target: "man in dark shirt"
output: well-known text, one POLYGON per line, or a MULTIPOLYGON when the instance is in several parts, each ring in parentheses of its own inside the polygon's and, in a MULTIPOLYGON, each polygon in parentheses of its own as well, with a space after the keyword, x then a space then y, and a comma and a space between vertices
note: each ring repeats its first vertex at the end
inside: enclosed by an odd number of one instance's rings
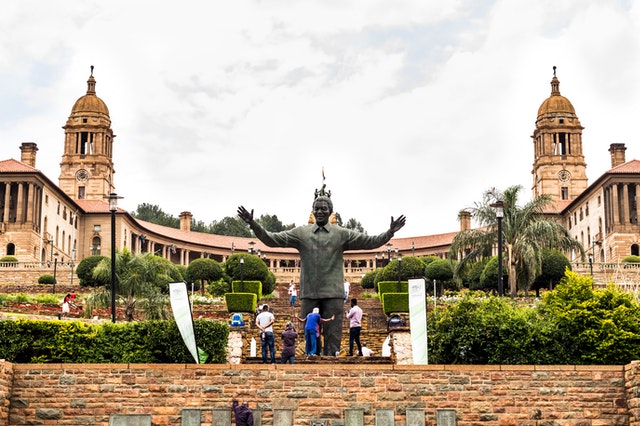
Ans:
POLYGON ((236 426, 253 426, 253 422, 254 423, 252 410, 248 406, 248 402, 243 402, 240 406, 238 401, 234 399, 233 402, 233 408, 235 415, 236 422, 236 426))
MULTIPOLYGON (((294 247, 300 252, 301 266, 300 287, 299 298, 301 302, 301 316, 304 317, 315 308, 319 308, 322 316, 341 318, 343 314, 344 293, 343 252, 349 250, 375 249, 388 242, 405 224, 406 218, 402 215, 395 220, 391 217, 390 228, 385 232, 376 236, 372 236, 345 228, 335 226, 329 223, 330 216, 333 211, 333 204, 329 196, 321 195, 314 200, 313 206, 314 224, 297 227, 291 230, 274 233, 264 230, 253 218, 253 210, 249 211, 242 206, 238 207, 238 216, 249 225, 259 240, 269 247, 294 247)), ((323 354, 332 356, 339 352, 342 335, 342 321, 332 321, 323 326, 323 332, 325 344, 323 354)))

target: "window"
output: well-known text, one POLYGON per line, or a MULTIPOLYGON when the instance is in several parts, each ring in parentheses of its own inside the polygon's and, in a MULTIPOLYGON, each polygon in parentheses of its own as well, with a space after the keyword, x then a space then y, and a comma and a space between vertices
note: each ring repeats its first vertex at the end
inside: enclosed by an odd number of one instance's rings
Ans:
POLYGON ((84 199, 85 197, 85 187, 83 186, 79 186, 78 189, 78 199, 84 199))
POLYGON ((92 255, 100 255, 101 253, 101 241, 100 237, 95 236, 92 240, 92 245, 90 246, 90 250, 92 255))
POLYGON ((562 187, 561 190, 561 199, 563 200, 567 200, 569 198, 568 191, 568 187, 562 187))

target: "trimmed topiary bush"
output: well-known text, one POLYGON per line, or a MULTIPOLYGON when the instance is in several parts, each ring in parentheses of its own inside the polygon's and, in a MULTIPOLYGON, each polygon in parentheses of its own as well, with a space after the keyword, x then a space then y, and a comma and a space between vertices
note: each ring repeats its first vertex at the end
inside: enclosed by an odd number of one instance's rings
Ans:
POLYGON ((227 307, 227 312, 244 312, 255 313, 257 305, 257 298, 255 293, 225 293, 225 299, 227 307))
POLYGON ((57 283, 57 281, 55 277, 53 275, 49 274, 42 274, 38 279, 38 284, 53 284, 57 283))
POLYGON ((96 266, 104 259, 109 259, 108 257, 99 255, 93 255, 85 258, 77 265, 76 269, 76 273, 79 279, 80 286, 84 286, 95 287, 103 286, 109 284, 109 280, 102 281, 93 277, 93 271, 96 266))

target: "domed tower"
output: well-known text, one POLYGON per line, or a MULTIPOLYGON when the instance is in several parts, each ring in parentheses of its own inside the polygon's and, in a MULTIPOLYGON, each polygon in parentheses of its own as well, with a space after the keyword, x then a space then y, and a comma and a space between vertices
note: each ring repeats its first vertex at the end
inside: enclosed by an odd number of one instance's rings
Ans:
POLYGON ((115 172, 112 159, 114 134, 111 128, 111 122, 107 106, 96 94, 95 88, 96 82, 93 76, 93 66, 91 66, 91 74, 88 81, 87 93, 76 101, 64 128, 65 132, 64 151, 60 165, 61 171, 59 178, 59 187, 73 199, 102 199, 115 190, 113 176, 115 172))
POLYGON ((556 76, 556 67, 553 66, 554 74, 551 83, 551 96, 544 101, 539 108, 536 123, 536 127, 532 137, 534 146, 533 181, 532 193, 534 198, 544 194, 551 194, 555 200, 573 200, 587 188, 586 164, 583 156, 582 135, 583 128, 570 101, 566 98, 560 95, 559 82, 556 76))

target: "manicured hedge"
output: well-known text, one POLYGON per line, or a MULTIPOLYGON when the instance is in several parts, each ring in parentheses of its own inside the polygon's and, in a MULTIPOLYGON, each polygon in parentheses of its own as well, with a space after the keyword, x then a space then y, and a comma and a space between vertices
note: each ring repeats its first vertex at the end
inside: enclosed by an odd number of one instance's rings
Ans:
POLYGON ((249 281, 245 280, 244 282, 238 281, 232 281, 232 293, 254 293, 259 301, 263 298, 262 287, 263 287, 261 281, 253 280, 249 281))
POLYGON ((392 293, 388 292, 383 294, 381 299, 382 303, 382 307, 385 314, 389 315, 392 313, 405 312, 409 312, 409 302, 408 293, 392 293))
MULTIPOLYGON (((398 281, 382 281, 378 283, 378 294, 381 296, 386 293, 398 293, 398 281)), ((400 293, 408 293, 408 281, 400 281, 400 293)))
MULTIPOLYGON (((0 358, 15 363, 194 363, 194 359, 184 344, 177 327, 175 321, 151 321, 127 323, 116 323, 92 324, 80 321, 16 320, 18 321, 0 321, 0 358)), ((210 355, 207 363, 225 363, 229 328, 228 324, 206 320, 195 320, 194 327, 198 346, 210 355)))
POLYGON ((252 313, 256 312, 257 304, 257 296, 253 293, 225 293, 225 300, 228 312, 247 312, 252 313))

